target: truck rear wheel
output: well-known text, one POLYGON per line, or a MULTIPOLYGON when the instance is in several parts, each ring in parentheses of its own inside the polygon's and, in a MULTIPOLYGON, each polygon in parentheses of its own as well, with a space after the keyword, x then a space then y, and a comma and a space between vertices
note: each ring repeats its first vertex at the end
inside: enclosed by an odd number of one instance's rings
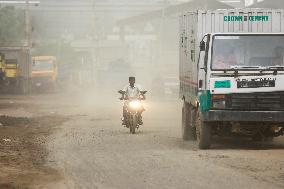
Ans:
POLYGON ((193 126, 191 117, 192 111, 189 104, 184 102, 184 104, 182 110, 182 136, 183 140, 196 140, 196 135, 195 128, 193 126))
POLYGON ((200 116, 200 112, 198 111, 197 110, 196 117, 196 131, 198 146, 201 149, 209 149, 211 145, 211 128, 209 124, 209 123, 202 121, 200 116))

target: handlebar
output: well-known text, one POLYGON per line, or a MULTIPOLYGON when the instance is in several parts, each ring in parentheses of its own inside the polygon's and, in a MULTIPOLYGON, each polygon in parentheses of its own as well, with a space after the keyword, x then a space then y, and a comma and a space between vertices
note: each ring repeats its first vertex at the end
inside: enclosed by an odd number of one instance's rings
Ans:
POLYGON ((119 89, 118 93, 123 95, 124 94, 127 92, 120 90, 119 89))
MULTIPOLYGON (((127 92, 120 90, 117 92, 120 94, 125 94, 127 92)), ((141 94, 144 95, 149 91, 140 91, 141 94)))
MULTIPOLYGON (((119 98, 119 100, 130 100, 130 98, 126 97, 123 97, 119 98)), ((134 99, 141 100, 146 100, 145 96, 137 98, 134 99)))
MULTIPOLYGON (((125 97, 126 92, 121 90, 119 90, 118 93, 122 95, 122 97, 118 99, 123 100, 129 100, 129 98, 127 97, 125 97)), ((140 93, 139 98, 136 99, 142 100, 146 100, 145 93, 146 95, 147 91, 140 91, 140 93)))

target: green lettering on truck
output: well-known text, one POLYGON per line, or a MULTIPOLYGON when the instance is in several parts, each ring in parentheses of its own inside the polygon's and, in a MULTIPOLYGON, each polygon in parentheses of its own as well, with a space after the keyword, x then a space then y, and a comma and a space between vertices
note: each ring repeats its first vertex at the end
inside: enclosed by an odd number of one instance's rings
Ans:
POLYGON ((228 16, 224 16, 224 21, 228 21, 228 16))
POLYGON ((247 21, 247 17, 249 21, 267 21, 269 20, 269 16, 224 16, 224 21, 227 22, 234 21, 238 22, 243 21, 247 21))

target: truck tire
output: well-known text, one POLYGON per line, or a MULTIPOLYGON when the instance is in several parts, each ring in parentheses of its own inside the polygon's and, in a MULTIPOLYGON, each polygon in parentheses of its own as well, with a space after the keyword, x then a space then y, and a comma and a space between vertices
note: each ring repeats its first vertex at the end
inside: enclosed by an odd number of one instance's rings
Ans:
POLYGON ((196 128, 196 132, 198 145, 199 149, 209 149, 211 145, 211 129, 210 124, 201 120, 200 113, 201 112, 197 111, 196 116, 196 125, 195 123, 196 128))
POLYGON ((189 104, 184 102, 184 104, 182 110, 182 136, 183 140, 187 141, 188 140, 196 140, 196 136, 195 129, 192 125, 191 115, 192 111, 189 104))

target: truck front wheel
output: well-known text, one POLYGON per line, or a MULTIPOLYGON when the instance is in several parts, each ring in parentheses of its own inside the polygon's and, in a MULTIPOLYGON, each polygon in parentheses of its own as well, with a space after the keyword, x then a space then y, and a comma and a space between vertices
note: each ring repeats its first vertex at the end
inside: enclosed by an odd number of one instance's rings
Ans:
POLYGON ((182 136, 183 140, 196 140, 196 136, 195 129, 192 125, 192 117, 191 119, 192 111, 191 113, 192 109, 191 110, 190 105, 187 103, 185 101, 182 110, 182 136))
POLYGON ((200 113, 197 109, 196 118, 196 125, 195 123, 196 129, 196 134, 197 138, 198 146, 200 149, 209 149, 211 145, 211 128, 209 124, 209 123, 202 121, 200 115, 200 113))

